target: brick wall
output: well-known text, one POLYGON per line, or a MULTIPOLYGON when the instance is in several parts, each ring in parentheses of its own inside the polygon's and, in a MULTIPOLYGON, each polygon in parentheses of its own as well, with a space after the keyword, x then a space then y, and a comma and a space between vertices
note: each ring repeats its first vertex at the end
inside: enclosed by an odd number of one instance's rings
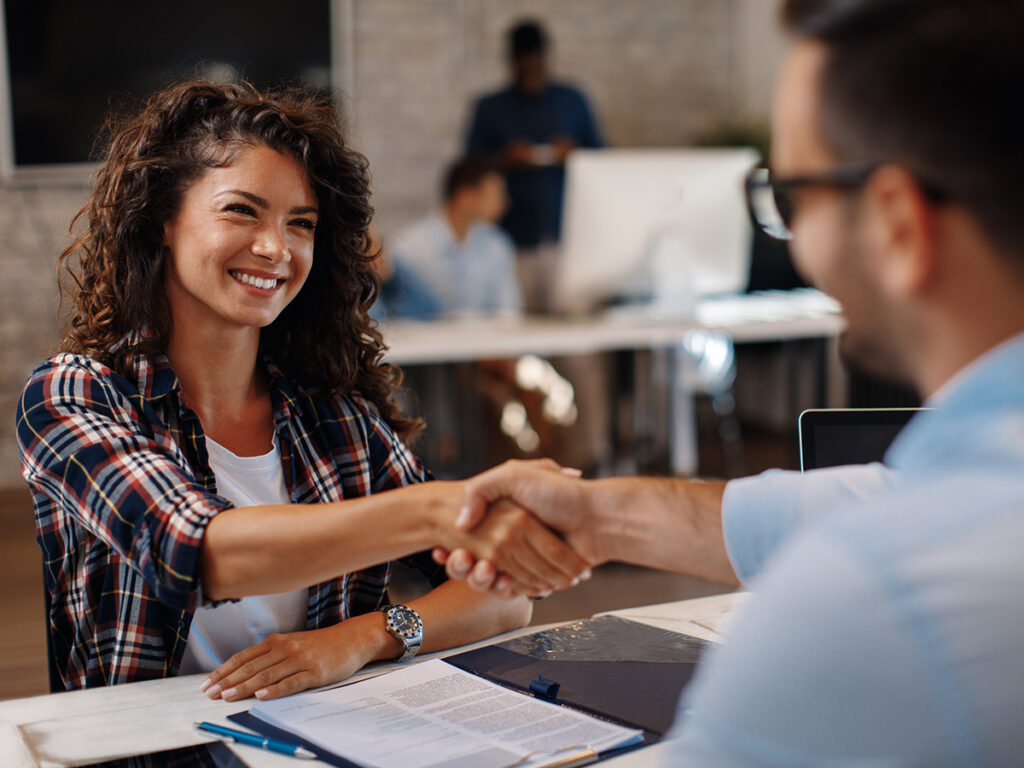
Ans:
MULTIPOLYGON (((552 67, 555 74, 582 87, 590 96, 608 142, 620 146, 666 146, 686 144, 724 122, 751 114, 762 117, 779 37, 764 21, 776 0, 406 0, 351 0, 353 54, 352 97, 346 109, 354 144, 370 158, 379 219, 385 234, 429 209, 436 202, 439 170, 459 152, 472 98, 505 82, 504 30, 519 17, 530 16, 544 20, 553 38, 552 67)), ((86 189, 70 188, 0 189, 0 251, 4 266, 0 289, 0 486, 20 483, 13 429, 15 402, 29 370, 53 350, 57 337, 54 259, 66 243, 69 220, 85 199, 86 189)))

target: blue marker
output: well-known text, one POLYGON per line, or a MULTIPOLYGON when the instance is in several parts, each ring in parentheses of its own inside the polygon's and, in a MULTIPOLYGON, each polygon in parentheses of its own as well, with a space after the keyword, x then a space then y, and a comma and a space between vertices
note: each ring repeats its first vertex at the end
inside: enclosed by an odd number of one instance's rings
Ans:
POLYGON ((296 758, 307 759, 317 759, 317 754, 299 745, 206 722, 197 722, 192 725, 197 730, 211 734, 222 740, 255 747, 296 758))

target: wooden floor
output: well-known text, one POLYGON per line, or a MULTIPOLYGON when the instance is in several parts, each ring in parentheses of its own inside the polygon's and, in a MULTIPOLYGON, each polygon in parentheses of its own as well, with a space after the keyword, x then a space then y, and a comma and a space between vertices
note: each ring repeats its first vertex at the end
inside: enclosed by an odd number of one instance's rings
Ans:
MULTIPOLYGON (((30 497, 26 489, 0 489, 0 594, 2 598, 0 630, 0 700, 48 692, 41 560, 35 537, 30 497)), ((715 594, 724 590, 720 586, 685 577, 619 564, 609 564, 596 570, 593 579, 572 590, 554 595, 535 604, 534 623, 540 624, 588 617, 600 611, 715 594)), ((747 471, 753 472, 769 466, 791 466, 791 437, 748 435, 745 447, 747 471)), ((713 467, 701 467, 706 474, 718 474, 713 467)))

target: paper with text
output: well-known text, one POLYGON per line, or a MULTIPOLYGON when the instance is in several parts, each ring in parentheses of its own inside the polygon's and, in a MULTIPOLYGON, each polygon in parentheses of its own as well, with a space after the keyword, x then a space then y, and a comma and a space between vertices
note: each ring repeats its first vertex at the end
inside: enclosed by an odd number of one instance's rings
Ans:
POLYGON ((436 659, 352 685, 255 704, 250 712, 271 724, 297 734, 326 749, 362 765, 377 768, 426 768, 443 765, 458 768, 502 768, 509 765, 538 767, 589 748, 599 751, 640 742, 643 734, 491 683, 436 659))

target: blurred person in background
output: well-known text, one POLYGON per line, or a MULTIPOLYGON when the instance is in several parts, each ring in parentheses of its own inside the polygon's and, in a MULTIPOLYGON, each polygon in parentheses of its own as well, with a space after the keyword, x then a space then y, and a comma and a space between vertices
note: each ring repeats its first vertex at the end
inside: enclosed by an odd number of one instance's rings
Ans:
POLYGON ((475 104, 466 141, 466 153, 494 158, 506 173, 511 204, 502 222, 519 249, 519 269, 527 308, 532 311, 549 310, 547 293, 555 246, 559 242, 565 182, 565 161, 576 147, 599 148, 604 143, 586 96, 578 88, 550 79, 548 71, 549 38, 543 27, 537 21, 523 21, 508 31, 508 56, 513 82, 501 90, 481 97, 475 104))
MULTIPOLYGON (((515 253, 513 240, 496 224, 508 207, 505 179, 495 162, 481 158, 469 158, 456 161, 445 172, 442 188, 443 202, 440 208, 399 231, 390 243, 390 260, 400 279, 410 279, 428 290, 439 315, 451 317, 482 316, 518 316, 522 310, 522 299, 515 268, 515 253)), ((400 284, 390 305, 395 317, 425 317, 422 313, 413 315, 405 310, 400 284)))

